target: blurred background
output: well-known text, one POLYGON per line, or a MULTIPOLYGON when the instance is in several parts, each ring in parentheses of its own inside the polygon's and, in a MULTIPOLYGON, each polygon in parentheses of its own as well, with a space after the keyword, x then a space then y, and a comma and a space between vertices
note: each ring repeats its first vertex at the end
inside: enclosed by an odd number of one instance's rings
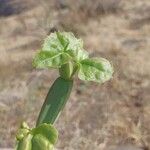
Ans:
POLYGON ((101 85, 94 83, 87 83, 76 79, 70 99, 56 124, 59 131, 59 140, 57 144, 58 150, 110 150, 119 145, 132 145, 143 150, 149 150, 150 146, 150 0, 55 0, 0 0, 0 147, 14 147, 15 141, 15 134, 22 121, 28 122, 31 127, 34 126, 37 117, 44 99, 50 87, 59 74, 54 70, 35 70, 32 66, 32 58, 43 42, 45 37, 55 30, 66 31, 71 31, 78 37, 82 38, 84 42, 85 48, 92 56, 104 57, 111 61, 114 66, 115 73, 113 79, 101 85))

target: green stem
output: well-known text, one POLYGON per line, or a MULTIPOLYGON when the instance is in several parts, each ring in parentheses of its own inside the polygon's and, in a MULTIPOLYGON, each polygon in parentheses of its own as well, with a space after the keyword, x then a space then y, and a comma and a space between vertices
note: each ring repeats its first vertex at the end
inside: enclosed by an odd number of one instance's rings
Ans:
POLYGON ((57 78, 50 89, 43 105, 40 113, 38 118, 36 126, 37 126, 43 123, 48 123, 53 124, 62 110, 68 99, 70 95, 72 88, 73 84, 73 80, 66 80, 60 77, 58 78, 57 78))

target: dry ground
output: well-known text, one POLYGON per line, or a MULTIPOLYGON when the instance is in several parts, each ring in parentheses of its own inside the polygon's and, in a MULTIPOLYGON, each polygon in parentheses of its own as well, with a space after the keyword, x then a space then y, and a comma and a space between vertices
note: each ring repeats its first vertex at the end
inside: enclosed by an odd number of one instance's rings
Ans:
MULTIPOLYGON (((105 57, 111 61, 114 66, 115 72, 112 80, 102 85, 94 83, 88 83, 82 82, 76 79, 71 97, 66 107, 56 124, 59 131, 59 140, 57 146, 58 150, 104 150, 113 149, 116 145, 127 144, 132 144, 145 150, 150 149, 150 70, 150 0, 123 0, 112 9, 113 3, 108 8, 109 0, 105 5, 104 9, 99 9, 91 4, 87 5, 83 12, 77 5, 74 10, 69 3, 69 6, 62 3, 58 7, 54 1, 45 6, 49 0, 39 1, 36 5, 34 0, 30 1, 24 0, 26 2, 32 2, 33 6, 19 13, 0 17, 0 121, 0 147, 13 147, 15 142, 15 133, 21 122, 25 120, 33 127, 37 116, 48 89, 56 78, 57 71, 37 70, 33 69, 31 64, 33 55, 40 46, 42 40, 50 31, 53 26, 61 30, 70 30, 83 38, 85 44, 85 48, 90 52, 91 56, 98 56, 105 57)), ((58 3, 64 1, 58 0, 58 3)))

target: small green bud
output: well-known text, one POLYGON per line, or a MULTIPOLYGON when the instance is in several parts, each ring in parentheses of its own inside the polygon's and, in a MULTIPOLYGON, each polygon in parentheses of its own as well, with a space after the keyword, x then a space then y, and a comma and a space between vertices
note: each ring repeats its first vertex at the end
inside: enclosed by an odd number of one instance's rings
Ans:
POLYGON ((28 123, 23 122, 22 123, 19 130, 18 131, 17 136, 16 134, 16 138, 17 140, 21 140, 28 134, 30 130, 28 125, 26 124, 28 123))
POLYGON ((69 62, 66 64, 62 65, 60 69, 59 68, 59 73, 62 78, 65 79, 71 79, 72 77, 72 75, 74 67, 72 63, 73 62, 69 62))
POLYGON ((54 145, 56 142, 58 137, 58 133, 56 129, 50 124, 45 124, 47 123, 42 124, 35 128, 31 129, 27 129, 25 128, 29 128, 26 123, 23 123, 20 128, 18 133, 16 137, 17 139, 17 145, 16 150, 53 150, 54 146, 54 145))
POLYGON ((26 122, 22 122, 21 127, 21 128, 30 129, 26 122))
POLYGON ((29 130, 27 129, 21 129, 23 128, 19 129, 17 134, 16 137, 17 140, 22 140, 26 134, 27 135, 29 132, 29 130))

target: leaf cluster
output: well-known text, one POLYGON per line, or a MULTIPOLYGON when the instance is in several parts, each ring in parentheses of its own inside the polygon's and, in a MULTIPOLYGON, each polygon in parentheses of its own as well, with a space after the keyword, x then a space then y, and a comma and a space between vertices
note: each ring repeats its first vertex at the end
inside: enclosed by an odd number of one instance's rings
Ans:
POLYGON ((84 50, 83 46, 83 42, 82 40, 75 37, 73 33, 67 32, 54 32, 56 33, 52 33, 45 39, 40 51, 37 53, 33 61, 33 65, 37 68, 58 68, 60 73, 60 76, 67 79, 71 79, 76 72, 81 80, 90 81, 94 81, 102 83, 108 80, 112 77, 113 72, 113 68, 109 61, 103 58, 89 58, 89 56, 88 52, 84 50))
POLYGON ((42 124, 39 126, 35 128, 31 129, 28 127, 26 123, 23 123, 20 128, 16 137, 17 139, 17 143, 16 150, 53 150, 54 146, 54 145, 56 142, 58 137, 58 133, 56 129, 50 124, 45 124, 47 123, 42 124))

